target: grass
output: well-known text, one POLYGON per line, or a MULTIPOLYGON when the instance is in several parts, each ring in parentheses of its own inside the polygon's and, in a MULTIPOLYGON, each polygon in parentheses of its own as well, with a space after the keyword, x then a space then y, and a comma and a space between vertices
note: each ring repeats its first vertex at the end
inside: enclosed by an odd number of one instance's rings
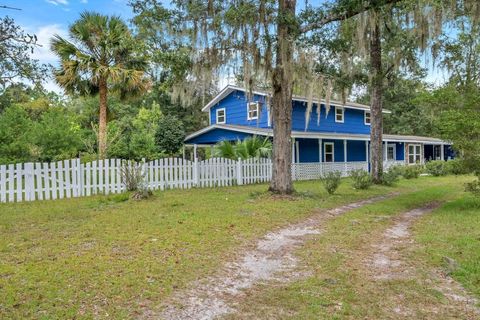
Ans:
POLYGON ((258 185, 215 189, 175 190, 156 193, 153 199, 145 201, 128 201, 126 195, 102 196, 62 200, 0 205, 0 314, 0 318, 85 318, 102 317, 123 318, 135 317, 145 309, 157 307, 173 290, 180 289, 193 280, 214 271, 239 246, 275 227, 301 219, 317 208, 327 208, 358 199, 391 192, 391 188, 377 187, 357 193, 346 182, 334 196, 327 196, 319 182, 303 182, 295 185, 300 195, 293 200, 272 197, 264 193, 266 185, 258 185))
POLYGON ((265 194, 266 185, 258 185, 213 189, 175 190, 156 193, 153 198, 145 201, 130 201, 126 195, 104 196, 62 200, 0 205, 0 318, 34 318, 39 319, 88 318, 130 318, 138 316, 148 309, 158 307, 173 291, 183 289, 189 282, 212 273, 239 248, 276 227, 301 220, 319 208, 330 208, 360 199, 397 191, 404 195, 357 210, 331 221, 327 226, 326 234, 318 241, 311 241, 299 252, 306 267, 314 271, 313 276, 285 287, 260 287, 248 297, 245 306, 257 316, 268 315, 270 306, 296 318, 316 318, 320 315, 331 318, 348 315, 377 316, 370 306, 383 294, 362 288, 360 279, 349 268, 349 255, 386 226, 387 221, 377 217, 390 216, 433 200, 457 198, 460 193, 462 181, 470 178, 455 179, 450 177, 432 178, 423 177, 414 181, 401 180, 396 187, 375 186, 368 190, 353 190, 350 182, 345 179, 335 195, 328 196, 319 181, 299 182, 295 186, 299 194, 293 198, 281 198, 265 194), (368 293, 373 295, 360 298, 359 293, 368 293), (338 311, 338 301, 343 303, 338 311))
MULTIPOLYGON (((394 319, 399 318, 438 319, 432 312, 431 306, 447 303, 441 293, 422 284, 422 281, 396 280, 381 282, 372 281, 365 259, 373 253, 372 245, 392 222, 393 217, 403 212, 437 201, 454 201, 447 204, 447 208, 456 202, 467 203, 473 200, 463 193, 462 183, 472 179, 468 177, 457 178, 451 177, 436 178, 423 177, 416 180, 402 181, 416 186, 417 192, 405 193, 395 198, 369 205, 341 216, 328 223, 323 234, 312 239, 299 252, 305 271, 311 271, 312 275, 289 284, 261 285, 248 295, 236 314, 226 318, 231 319, 259 318, 292 319, 394 319), (393 310, 403 305, 416 306, 408 315, 393 314, 393 310)), ((470 265, 472 272, 466 276, 469 283, 478 279, 478 257, 480 250, 478 239, 478 220, 469 231, 460 227, 451 234, 457 251, 466 250, 474 255, 465 256, 466 265, 470 265), (477 237, 476 241, 470 242, 469 237, 477 237), (464 235, 457 238, 463 230, 464 235)), ((434 239, 443 244, 449 240, 442 239, 443 230, 428 222, 439 214, 435 212, 426 216, 421 225, 426 225, 432 237, 423 238, 430 245, 434 239)), ((432 252, 423 252, 425 256, 437 256, 433 260, 437 262, 442 248, 435 249, 431 248, 432 252)), ((418 268, 432 268, 432 264, 417 263, 418 268)), ((443 217, 444 228, 448 230, 448 217, 443 217)), ((417 229, 418 234, 425 234, 423 230, 417 229)), ((476 216, 470 219, 478 219, 478 210, 476 216)), ((470 216, 476 215, 470 210, 470 216)), ((478 283, 472 285, 478 289, 478 283)), ((466 205, 471 210, 473 205, 466 205)), ((461 221, 460 217, 453 221, 461 221)))
POLYGON ((462 284, 467 289, 480 298, 480 199, 470 195, 465 196, 448 203, 436 210, 435 214, 423 217, 415 226, 414 231, 417 242, 421 243, 422 247, 414 253, 412 258, 420 260, 427 264, 443 269, 462 284), (451 268, 444 262, 444 257, 454 259, 458 265, 455 270, 448 270, 451 268))

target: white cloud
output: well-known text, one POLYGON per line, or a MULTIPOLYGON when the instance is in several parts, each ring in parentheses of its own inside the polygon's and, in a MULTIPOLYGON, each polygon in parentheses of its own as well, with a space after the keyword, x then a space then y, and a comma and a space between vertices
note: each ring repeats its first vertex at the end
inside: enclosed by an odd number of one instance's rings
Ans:
POLYGON ((40 45, 33 51, 32 58, 36 59, 43 63, 50 63, 55 64, 58 59, 55 55, 50 49, 50 42, 54 35, 57 34, 63 37, 67 37, 67 30, 62 28, 61 24, 54 24, 50 25, 42 26, 32 31, 36 35, 38 39, 37 43, 40 45))
POLYGON ((48 3, 55 5, 60 5, 58 4, 64 5, 68 5, 68 0, 44 0, 48 3))
POLYGON ((81 0, 80 2, 84 4, 87 4, 88 2, 88 0, 81 0))

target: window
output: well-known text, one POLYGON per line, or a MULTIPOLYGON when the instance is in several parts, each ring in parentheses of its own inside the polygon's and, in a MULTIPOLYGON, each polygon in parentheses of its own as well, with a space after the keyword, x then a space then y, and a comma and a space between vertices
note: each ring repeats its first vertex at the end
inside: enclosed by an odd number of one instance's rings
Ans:
POLYGON ((254 120, 258 119, 259 109, 259 104, 256 102, 251 102, 253 103, 248 103, 247 108, 247 120, 254 120))
POLYGON ((338 122, 343 123, 344 121, 344 108, 339 107, 335 107, 335 122, 338 122))
POLYGON ((369 111, 365 111, 364 114, 364 124, 366 125, 370 125, 371 123, 371 112, 369 111))
POLYGON ((324 162, 334 162, 334 143, 325 143, 324 146, 324 162))
POLYGON ((421 163, 421 145, 416 145, 410 144, 408 147, 408 160, 409 164, 421 163))
POLYGON ((225 124, 226 122, 226 117, 225 108, 221 108, 223 109, 217 109, 216 114, 216 123, 219 124, 225 124))
POLYGON ((394 161, 395 159, 395 145, 388 145, 387 150, 387 161, 394 161))

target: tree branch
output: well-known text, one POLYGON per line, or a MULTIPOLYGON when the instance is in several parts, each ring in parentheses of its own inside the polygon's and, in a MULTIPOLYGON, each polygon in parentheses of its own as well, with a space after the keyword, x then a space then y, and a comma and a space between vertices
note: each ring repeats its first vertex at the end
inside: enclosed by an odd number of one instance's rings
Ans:
POLYGON ((300 28, 300 32, 304 33, 318 29, 319 29, 332 22, 341 21, 348 19, 357 15, 361 13, 369 10, 380 5, 379 2, 383 5, 394 4, 403 0, 388 0, 378 1, 372 0, 355 8, 350 8, 338 12, 333 10, 328 14, 322 17, 318 20, 309 24, 305 25, 300 28))

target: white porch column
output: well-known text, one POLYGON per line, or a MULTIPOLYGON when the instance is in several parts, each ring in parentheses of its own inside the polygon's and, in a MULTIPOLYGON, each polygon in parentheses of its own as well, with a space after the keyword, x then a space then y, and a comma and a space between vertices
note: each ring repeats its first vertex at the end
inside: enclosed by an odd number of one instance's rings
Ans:
POLYGON ((388 158, 388 141, 385 140, 384 143, 384 162, 387 162, 388 158))
POLYGON ((292 138, 292 163, 293 165, 295 162, 295 138, 292 138))
POLYGON ((368 164, 370 160, 369 157, 369 142, 367 139, 365 142, 366 161, 367 163, 368 164))
POLYGON ((299 164, 300 163, 299 158, 300 160, 299 153, 299 141, 294 142, 296 143, 296 160, 299 164))
POLYGON ((194 144, 194 160, 198 159, 197 158, 197 146, 198 145, 194 144))
POLYGON ((424 148, 425 144, 422 144, 421 147, 421 164, 425 164, 424 152, 424 148))
POLYGON ((344 161, 346 164, 347 160, 347 140, 345 139, 343 140, 344 150, 344 161))
POLYGON ((444 157, 444 145, 442 142, 441 147, 441 153, 440 157, 441 155, 441 160, 444 161, 445 160, 444 157))
POLYGON ((322 139, 318 139, 319 149, 319 161, 320 163, 323 162, 322 159, 322 139))

